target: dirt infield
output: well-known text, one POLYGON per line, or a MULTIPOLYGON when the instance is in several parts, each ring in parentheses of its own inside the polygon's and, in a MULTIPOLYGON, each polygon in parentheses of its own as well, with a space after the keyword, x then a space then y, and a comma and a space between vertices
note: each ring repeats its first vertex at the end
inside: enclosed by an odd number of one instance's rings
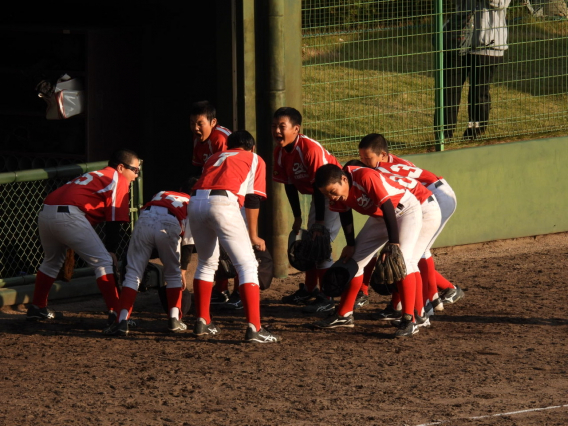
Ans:
POLYGON ((106 318, 101 297, 53 303, 51 307, 65 314, 65 318, 47 324, 26 322, 24 306, 6 307, 0 312, 1 390, 0 425, 431 425, 568 425, 568 330, 567 297, 568 233, 544 236, 434 250, 439 271, 465 290, 466 298, 433 317, 432 326, 407 339, 393 339, 394 327, 371 320, 371 313, 382 307, 387 299, 372 292, 370 305, 356 312, 356 323, 353 329, 314 331, 309 324, 318 318, 303 315, 298 308, 280 304, 280 298, 297 288, 301 274, 273 282, 273 287, 262 294, 262 317, 284 341, 276 345, 253 345, 242 343, 245 327, 243 311, 214 311, 214 317, 223 333, 215 339, 197 340, 189 334, 168 335, 166 319, 154 289, 139 294, 133 316, 140 322, 128 338, 105 337, 100 332, 106 318))

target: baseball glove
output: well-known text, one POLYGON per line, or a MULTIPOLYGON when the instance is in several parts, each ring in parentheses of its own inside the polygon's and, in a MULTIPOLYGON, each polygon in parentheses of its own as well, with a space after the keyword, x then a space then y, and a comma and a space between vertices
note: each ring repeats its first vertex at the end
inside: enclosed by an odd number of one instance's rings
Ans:
POLYGON ((258 270, 259 286, 261 290, 265 290, 269 288, 272 282, 273 276, 273 269, 274 269, 272 256, 268 250, 262 251, 255 248, 254 251, 258 264, 258 270))
POLYGON ((371 278, 371 287, 381 295, 389 295, 396 291, 396 283, 406 278, 406 267, 402 253, 398 245, 387 243, 381 251, 380 255, 371 278), (386 257, 384 261, 382 259, 385 253, 386 257))
POLYGON ((335 263, 324 273, 322 284, 322 290, 325 295, 331 297, 340 297, 343 293, 359 269, 357 263, 351 258, 347 263, 343 263, 343 259, 341 259, 335 263))
POLYGON ((289 249, 289 259, 291 254, 293 259, 289 262, 297 269, 303 271, 313 268, 317 263, 331 258, 331 240, 329 231, 324 225, 318 224, 313 224, 309 231, 303 232, 300 241, 294 241, 292 245, 289 249), (299 264, 300 267, 296 266, 294 263, 299 264))
POLYGON ((218 269, 215 274, 214 280, 217 281, 221 280, 234 278, 237 274, 234 266, 229 256, 223 247, 219 245, 220 256, 219 257, 219 264, 218 269))

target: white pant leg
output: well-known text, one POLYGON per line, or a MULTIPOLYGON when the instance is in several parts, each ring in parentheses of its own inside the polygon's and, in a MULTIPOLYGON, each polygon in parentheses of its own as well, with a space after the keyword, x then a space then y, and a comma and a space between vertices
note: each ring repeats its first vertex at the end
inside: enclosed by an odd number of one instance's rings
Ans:
POLYGON ((155 218, 143 211, 136 223, 130 239, 127 255, 127 261, 126 272, 123 283, 123 287, 130 288, 137 291, 142 280, 147 265, 154 247, 154 224, 155 218))
POLYGON ((443 179, 441 180, 443 184, 437 187, 433 183, 428 187, 433 193, 435 195, 441 211, 441 223, 424 253, 423 258, 427 258, 431 257, 430 249, 450 218, 457 208, 457 201, 455 193, 449 184, 443 179))
POLYGON ((155 226, 155 245, 158 251, 163 267, 164 279, 167 283, 168 288, 181 288, 182 284, 181 276, 180 259, 181 250, 180 249, 180 233, 181 231, 179 222, 176 217, 169 214, 161 216, 161 221, 156 221, 155 226))
POLYGON ((421 204, 422 218, 422 225, 415 247, 412 258, 412 263, 417 265, 420 259, 428 248, 440 226, 441 220, 441 211, 434 195, 431 196, 432 201, 427 200, 421 204))
POLYGON ((44 205, 38 223, 42 229, 41 234, 45 254, 44 261, 39 269, 48 276, 56 277, 64 261, 65 252, 61 247, 67 247, 72 249, 90 266, 94 268, 96 278, 113 273, 112 259, 102 241, 81 210, 75 206, 68 206, 69 213, 57 212, 57 206, 50 206, 44 205))
POLYGON ((124 286, 137 290, 141 281, 153 249, 157 249, 163 266, 164 278, 170 288, 181 287, 180 252, 180 228, 179 221, 173 216, 167 213, 166 207, 152 206, 151 210, 143 212, 136 224, 129 245, 127 266, 124 286))
POLYGON ((247 229, 238 204, 237 197, 230 193, 226 196, 208 196, 206 191, 198 191, 197 195, 192 197, 189 204, 189 210, 190 220, 199 260, 195 278, 212 282, 218 266, 219 249, 218 244, 222 244, 238 272, 240 284, 249 283, 254 283, 258 285, 258 266, 247 229))
MULTIPOLYGON (((332 243, 337 236, 341 227, 340 217, 338 212, 334 212, 329 210, 329 199, 325 198, 325 210, 324 223, 325 227, 329 230, 330 234, 330 239, 332 243)), ((308 219, 308 230, 315 222, 315 204, 312 197, 308 219)), ((332 266, 334 262, 331 256, 329 259, 318 263, 316 266, 317 269, 326 269, 332 266)))
MULTIPOLYGON (((422 211, 419 203, 415 196, 407 192, 399 203, 405 206, 402 210, 396 209, 397 224, 399 229, 399 238, 400 248, 404 258, 408 274, 418 271, 417 262, 413 262, 413 253, 420 231, 422 224, 422 211)), ((362 275, 365 267, 378 250, 388 241, 388 235, 385 223, 383 218, 376 218, 370 217, 356 237, 355 252, 353 259, 358 263, 359 269, 356 276, 362 275)))

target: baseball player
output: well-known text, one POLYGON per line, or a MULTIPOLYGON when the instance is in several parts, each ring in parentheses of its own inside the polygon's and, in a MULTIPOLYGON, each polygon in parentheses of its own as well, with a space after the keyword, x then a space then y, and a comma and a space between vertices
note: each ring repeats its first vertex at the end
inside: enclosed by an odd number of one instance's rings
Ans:
POLYGON ((347 246, 342 250, 341 257, 347 259, 351 258, 357 262, 359 269, 343 294, 335 314, 313 325, 320 328, 354 327, 353 310, 355 301, 362 284, 364 268, 380 247, 386 243, 399 245, 407 268, 407 276, 396 285, 401 296, 403 315, 395 335, 397 337, 411 336, 419 331, 415 320, 416 288, 415 272, 418 272, 417 262, 413 261, 415 247, 422 224, 422 213, 419 202, 413 194, 401 185, 378 171, 367 167, 347 166, 342 169, 335 165, 324 165, 318 169, 314 181, 320 190, 330 201, 330 209, 341 213, 341 222, 346 235, 347 246), (354 234, 352 209, 362 214, 370 216, 356 238, 354 234))
POLYGON ((211 319, 209 309, 214 276, 219 264, 219 244, 223 245, 238 273, 239 290, 248 324, 245 336, 245 342, 264 343, 275 343, 281 339, 261 326, 260 313, 260 293, 258 277, 258 264, 254 254, 253 245, 262 251, 266 248, 265 243, 257 234, 258 218, 260 201, 266 198, 266 166, 262 158, 252 152, 255 142, 249 132, 243 130, 232 133, 227 140, 227 151, 214 153, 205 164, 202 176, 195 185, 188 207, 189 221, 198 254, 198 264, 193 281, 196 321, 193 332, 197 336, 217 335, 220 331, 211 319), (243 204, 246 210, 246 224, 242 216, 240 209, 243 204))
MULTIPOLYGON (((363 138, 359 145, 359 154, 362 162, 370 167, 388 169, 391 173, 403 177, 410 177, 417 180, 433 193, 440 208, 441 214, 440 225, 427 246, 418 264, 423 285, 423 291, 424 302, 427 307, 429 301, 433 309, 439 311, 443 310, 443 303, 451 304, 464 297, 463 290, 451 283, 436 271, 430 249, 436 239, 455 210, 457 205, 455 193, 445 179, 425 170, 416 167, 413 163, 395 156, 389 153, 387 140, 381 134, 371 134, 363 138), (438 288, 442 291, 443 297, 439 297, 438 288)), ((400 314, 397 309, 396 299, 387 308, 376 315, 378 319, 390 320, 398 318, 400 314)), ((366 276, 373 268, 375 263, 373 258, 366 269, 366 276)))
POLYGON ((231 132, 230 130, 217 124, 216 111, 215 107, 208 101, 201 101, 193 103, 190 110, 190 125, 193 136, 193 149, 192 164, 194 167, 194 176, 201 176, 202 170, 208 158, 217 152, 227 150, 227 139, 231 132))
POLYGON ((185 276, 180 269, 181 238, 188 227, 187 214, 187 208, 190 196, 185 192, 161 191, 153 196, 151 200, 143 208, 132 234, 127 255, 127 261, 126 272, 119 303, 119 314, 116 322, 102 332, 106 335, 128 335, 128 323, 143 275, 153 250, 157 250, 163 266, 164 279, 167 283, 166 294, 168 303, 169 323, 169 331, 174 332, 186 331, 187 327, 181 320, 181 308, 182 290, 186 288, 185 276))
POLYGON ((118 295, 112 266, 117 264, 115 253, 118 242, 120 222, 129 222, 129 187, 131 182, 135 180, 140 171, 140 161, 134 152, 126 149, 121 149, 113 153, 106 168, 87 173, 71 181, 49 194, 46 198, 38 219, 39 234, 44 253, 44 259, 37 273, 32 303, 27 310, 27 318, 31 320, 53 319, 56 314, 47 308, 48 294, 65 259, 67 248, 73 249, 88 265, 94 268, 97 283, 109 312, 108 323, 114 322, 118 305, 118 295), (92 226, 106 221, 106 248, 92 226))
MULTIPOLYGON (((328 209, 329 202, 314 185, 315 174, 320 166, 328 164, 340 165, 336 158, 323 148, 321 144, 300 133, 302 117, 299 111, 290 107, 282 107, 274 113, 272 125, 272 135, 276 145, 274 152, 273 180, 284 184, 286 193, 294 216, 292 230, 298 233, 302 224, 302 215, 298 193, 312 195, 308 221, 308 228, 315 224, 323 225, 329 230, 331 242, 335 239, 341 226, 338 213, 328 209)), ((317 294, 316 299, 309 305, 303 308, 303 312, 329 312, 334 310, 335 302, 316 289, 326 271, 334 263, 331 258, 317 264, 315 269, 306 271, 305 282, 295 293, 282 298, 282 303, 299 304, 305 304, 317 294)))
MULTIPOLYGON (((203 167, 210 156, 217 152, 227 150, 227 139, 231 132, 230 130, 217 124, 216 109, 210 102, 205 100, 193 103, 190 110, 190 125, 193 136, 193 153, 192 160, 193 170, 192 175, 199 177, 201 176, 203 167)), ((212 295, 211 304, 224 304, 229 301, 228 280, 224 279, 216 282, 212 295)))

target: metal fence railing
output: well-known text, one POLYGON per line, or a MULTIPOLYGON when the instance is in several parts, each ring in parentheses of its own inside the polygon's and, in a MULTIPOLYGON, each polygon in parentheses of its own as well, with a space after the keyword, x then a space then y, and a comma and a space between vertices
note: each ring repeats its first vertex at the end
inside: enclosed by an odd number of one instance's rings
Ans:
MULTIPOLYGON (((37 224, 37 217, 45 198, 49 193, 76 177, 84 173, 104 168, 108 162, 98 162, 94 163, 85 163, 52 168, 30 170, 14 173, 0 173, 0 279, 10 278, 35 274, 43 259, 43 252, 39 238, 37 224)), ((132 226, 137 217, 141 202, 141 183, 142 175, 131 186, 131 224, 122 224, 119 249, 116 255, 120 258, 129 241, 132 226)), ((95 227, 100 236, 104 239, 104 227, 102 224, 95 227)), ((87 266, 81 259, 77 258, 75 267, 79 268, 87 266)))
MULTIPOLYGON (((375 132, 384 134, 394 150, 422 151, 449 144, 456 146, 465 142, 464 134, 469 125, 468 106, 469 77, 464 83, 454 132, 441 133, 441 128, 448 129, 448 117, 438 113, 450 102, 442 93, 452 87, 452 81, 444 78, 444 69, 466 70, 467 64, 450 60, 452 55, 459 56, 458 50, 440 43, 443 38, 443 25, 449 18, 457 17, 456 4, 491 3, 480 0, 396 0, 302 0, 304 124, 303 132, 322 143, 338 157, 357 155, 357 144, 364 135, 375 132), (444 123, 434 121, 441 116, 445 119, 444 123)), ((519 0, 512 0, 506 10, 506 26, 508 30, 508 50, 495 68, 490 89, 491 102, 485 99, 477 104, 490 107, 489 123, 476 135, 476 139, 527 139, 547 134, 564 134, 568 129, 568 10, 565 0, 519 0)), ((485 65, 469 76, 475 78, 482 73, 485 65)))

